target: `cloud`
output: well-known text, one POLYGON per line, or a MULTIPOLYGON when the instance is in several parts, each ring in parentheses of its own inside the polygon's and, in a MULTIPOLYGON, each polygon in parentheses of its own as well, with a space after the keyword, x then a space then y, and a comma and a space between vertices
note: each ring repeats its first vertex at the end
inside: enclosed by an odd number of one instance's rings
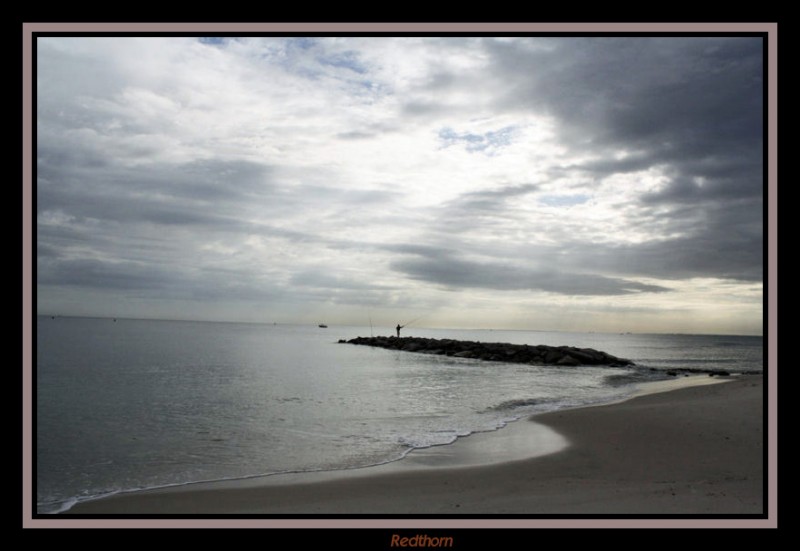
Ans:
POLYGON ((281 285, 240 270, 209 266, 195 267, 185 264, 163 264, 113 259, 100 259, 52 257, 40 255, 37 264, 38 284, 44 287, 53 286, 64 288, 75 288, 87 291, 113 291, 123 297, 143 299, 173 299, 202 301, 211 300, 276 300, 286 293, 281 285))
POLYGON ((581 194, 574 194, 570 195, 545 195, 538 198, 539 202, 545 205, 550 206, 558 207, 578 205, 584 203, 590 199, 589 195, 581 194))
POLYGON ((322 266, 314 270, 306 270, 292 275, 291 280, 291 284, 307 287, 326 289, 355 290, 369 291, 378 290, 387 290, 393 288, 389 286, 377 285, 365 282, 360 279, 357 274, 349 273, 344 277, 341 275, 333 275, 326 273, 328 266, 322 266))
POLYGON ((93 287, 130 290, 150 289, 161 287, 168 273, 154 266, 145 266, 130 262, 105 262, 100 260, 84 259, 53 261, 49 260, 43 261, 40 256, 39 269, 39 282, 45 284, 55 284, 71 286, 93 287))
POLYGON ((541 106, 561 121, 560 130, 570 143, 594 149, 614 147, 644 152, 653 161, 682 162, 719 155, 738 163, 741 152, 753 159, 760 155, 762 119, 762 60, 763 42, 761 38, 654 38, 644 37, 610 38, 552 39, 546 41, 553 47, 548 50, 531 50, 524 41, 498 43, 488 39, 486 43, 496 77, 511 83, 503 100, 506 106, 521 109, 541 106))
POLYGON ((414 279, 451 287, 482 288, 509 291, 519 290, 540 291, 569 295, 619 295, 646 292, 662 292, 670 290, 664 287, 597 275, 563 272, 551 269, 528 268, 510 264, 478 262, 446 256, 438 258, 426 258, 406 259, 393 262, 392 268, 405 274, 414 279))
MULTIPOLYGON (((483 40, 493 81, 504 83, 505 92, 496 96, 496 106, 519 113, 544 112, 553 119, 560 144, 567 148, 566 159, 579 158, 548 169, 559 184, 544 181, 540 191, 559 190, 537 198, 545 206, 588 207, 571 211, 570 219, 530 218, 530 209, 521 214, 508 204, 503 226, 536 235, 544 224, 553 236, 560 228, 574 227, 570 240, 587 241, 574 247, 567 242, 548 258, 570 269, 601 269, 667 278, 718 277, 751 281, 761 277, 763 224, 762 93, 762 42, 760 38, 546 38, 526 40, 483 40), (616 218, 641 234, 637 244, 607 242, 605 222, 592 217, 604 200, 603 188, 613 189, 617 199, 627 199, 616 208, 616 218), (589 211, 588 196, 596 205, 589 211), (584 226, 576 217, 587 216, 584 226), (572 186, 578 193, 563 193, 572 186)), ((467 213, 466 202, 456 202, 440 218, 453 221, 454 230, 469 231, 470 224, 457 222, 467 213)), ((475 219, 492 212, 493 203, 475 201, 475 219)))
MULTIPOLYGON (((134 167, 128 167, 111 164, 88 166, 69 153, 76 150, 73 144, 45 148, 40 156, 38 166, 39 182, 37 187, 39 212, 64 211, 77 218, 105 219, 120 222, 151 222, 182 225, 195 224, 227 225, 237 223, 234 218, 242 204, 273 196, 279 193, 269 179, 269 167, 245 161, 219 160, 204 160, 181 164, 155 163, 134 167)), ((100 155, 101 151, 92 151, 89 155, 100 155)))
POLYGON ((360 131, 350 131, 346 132, 343 132, 336 135, 337 138, 345 140, 364 140, 369 139, 375 137, 375 133, 360 131))
MULTIPOLYGON (((743 225, 752 225, 760 220, 763 189, 762 133, 763 129, 763 39, 755 37, 652 38, 646 37, 611 38, 540 39, 548 48, 537 48, 525 41, 485 41, 497 79, 512 83, 501 103, 520 112, 532 108, 544 109, 559 122, 556 126, 564 146, 589 159, 568 165, 574 177, 587 177, 596 182, 618 175, 655 170, 664 177, 660 189, 631 197, 646 209, 698 202, 695 216, 708 219, 710 229, 724 224, 727 205, 736 210, 736 202, 746 197, 753 207, 749 213, 740 211, 743 225)), ((716 233, 700 233, 696 240, 707 245, 720 235, 716 233)), ((739 246, 751 248, 756 244, 746 237, 739 246)))
POLYGON ((509 200, 533 193, 539 190, 540 186, 536 184, 520 184, 518 185, 506 185, 464 193, 449 202, 445 205, 445 209, 456 210, 460 216, 468 213, 464 211, 472 211, 473 214, 481 214, 493 211, 499 209, 505 209, 509 200))
POLYGON ((513 312, 522 300, 534 302, 541 311, 560 312, 571 296, 584 297, 600 313, 604 296, 624 301, 627 312, 676 308, 696 280, 720 281, 736 291, 712 293, 721 304, 763 279, 763 42, 751 37, 77 37, 43 37, 37 51, 37 248, 39 285, 50 304, 64 304, 57 296, 125 297, 125 307, 144 299, 202 312, 206 300, 209 320, 220 307, 230 316, 246 301, 253 312, 280 304, 287 317, 329 305, 391 309, 436 305, 465 320, 458 305, 492 302, 499 312, 513 312))

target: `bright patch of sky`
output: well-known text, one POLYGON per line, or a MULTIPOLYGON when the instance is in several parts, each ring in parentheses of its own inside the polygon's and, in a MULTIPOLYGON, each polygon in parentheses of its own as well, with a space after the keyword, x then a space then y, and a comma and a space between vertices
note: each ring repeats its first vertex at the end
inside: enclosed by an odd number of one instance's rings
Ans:
POLYGON ((567 207, 577 205, 587 202, 590 198, 588 195, 578 194, 574 195, 547 195, 539 197, 539 202, 547 206, 560 207, 558 206, 567 207))

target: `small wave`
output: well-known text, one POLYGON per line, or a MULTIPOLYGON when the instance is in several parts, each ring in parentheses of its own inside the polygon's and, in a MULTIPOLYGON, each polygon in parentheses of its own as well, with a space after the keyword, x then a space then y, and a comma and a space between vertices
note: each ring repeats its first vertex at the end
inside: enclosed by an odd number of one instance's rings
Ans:
POLYGON ((690 360, 686 361, 674 362, 639 366, 641 370, 646 370, 652 373, 656 373, 661 374, 671 372, 676 372, 690 374, 701 374, 716 373, 724 371, 730 374, 758 374, 763 372, 763 368, 758 365, 744 366, 740 363, 730 360, 715 361, 697 360, 690 360))
POLYGON ((452 444, 460 437, 469 435, 470 431, 458 431, 454 430, 450 431, 441 430, 412 437, 403 436, 398 439, 398 443, 413 449, 422 449, 436 446, 452 444))
POLYGON ((381 460, 367 463, 347 466, 304 469, 292 469, 247 475, 213 478, 182 482, 168 483, 109 491, 96 494, 77 497, 72 497, 59 501, 37 502, 37 514, 52 515, 65 513, 79 503, 103 499, 115 495, 137 493, 150 490, 156 490, 220 482, 227 482, 249 480, 283 475, 310 474, 324 472, 331 472, 350 471, 393 463, 404 459, 410 452, 419 447, 429 447, 437 445, 446 445, 453 442, 462 435, 458 433, 451 441, 440 443, 432 443, 427 446, 413 446, 409 444, 403 445, 404 449, 381 460))
POLYGON ((79 501, 77 498, 70 498, 64 501, 60 501, 37 503, 37 512, 40 514, 59 514, 69 510, 79 501))
POLYGON ((78 503, 87 501, 91 501, 112 496, 122 492, 118 491, 110 491, 99 494, 76 497, 72 497, 62 500, 43 502, 37 503, 37 514, 60 514, 70 510, 78 503))
POLYGON ((545 403, 552 402, 552 400, 537 398, 530 398, 528 399, 517 399, 505 401, 497 405, 489 407, 482 411, 482 413, 500 411, 509 410, 523 407, 540 405, 545 403))
POLYGON ((660 364, 667 364, 674 366, 697 364, 705 365, 705 364, 728 363, 735 363, 740 361, 734 358, 681 358, 683 359, 669 360, 649 359, 639 360, 639 367, 656 367, 660 364))
POLYGON ((667 374, 668 369, 650 369, 642 369, 628 373, 609 375, 604 377, 604 383, 614 387, 622 387, 634 384, 664 379, 669 377, 667 374))

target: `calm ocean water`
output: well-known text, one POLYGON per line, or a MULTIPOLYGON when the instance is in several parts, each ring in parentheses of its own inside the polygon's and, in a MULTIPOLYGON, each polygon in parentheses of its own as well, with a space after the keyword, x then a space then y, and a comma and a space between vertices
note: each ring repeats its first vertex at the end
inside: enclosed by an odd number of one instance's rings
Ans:
MULTIPOLYGON (((118 492, 152 487, 289 472, 354 468, 398 460, 414 448, 445 444, 472 432, 494 430, 531 413, 612 400, 633 393, 636 383, 665 377, 664 371, 674 368, 725 369, 732 372, 762 372, 762 337, 444 330, 408 328, 403 336, 590 347, 636 361, 636 368, 581 367, 561 368, 474 361, 336 343, 338 339, 370 335, 370 328, 340 326, 326 329, 308 326, 44 317, 37 318, 36 381, 36 487, 39 513, 63 512, 77 501, 118 492)), ((373 328, 374 334, 391 334, 391 328, 373 328)))

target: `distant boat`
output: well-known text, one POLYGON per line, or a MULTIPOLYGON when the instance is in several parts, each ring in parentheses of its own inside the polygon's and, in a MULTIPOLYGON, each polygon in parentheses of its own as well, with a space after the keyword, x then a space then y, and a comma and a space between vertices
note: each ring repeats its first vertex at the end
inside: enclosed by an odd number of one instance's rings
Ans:
POLYGON ((328 326, 324 324, 319 324, 318 327, 323 328, 327 328, 328 326))

